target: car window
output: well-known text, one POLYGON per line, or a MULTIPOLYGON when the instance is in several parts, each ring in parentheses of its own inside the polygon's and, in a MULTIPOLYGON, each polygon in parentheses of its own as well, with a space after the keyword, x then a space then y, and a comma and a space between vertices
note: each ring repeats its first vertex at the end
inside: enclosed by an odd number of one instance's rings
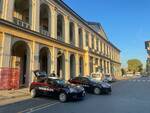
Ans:
POLYGON ((90 81, 86 78, 81 78, 81 81, 85 83, 88 83, 90 81))
POLYGON ((51 79, 48 79, 47 82, 49 84, 54 85, 55 83, 56 82, 51 79))
POLYGON ((76 77, 71 80, 75 80, 79 81, 82 80, 78 77, 76 77))

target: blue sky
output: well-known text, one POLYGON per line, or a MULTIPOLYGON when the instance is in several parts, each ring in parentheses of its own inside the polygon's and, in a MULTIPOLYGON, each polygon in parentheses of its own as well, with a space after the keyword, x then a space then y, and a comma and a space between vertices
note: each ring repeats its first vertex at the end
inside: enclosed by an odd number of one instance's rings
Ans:
POLYGON ((145 63, 147 55, 145 50, 144 41, 149 40, 150 40, 150 0, 65 0, 63 1, 67 4, 76 12, 82 17, 86 20, 100 22, 105 30, 110 41, 114 43, 117 47, 121 49, 121 58, 122 66, 126 66, 126 63, 128 59, 136 58, 140 59, 143 63, 145 63))

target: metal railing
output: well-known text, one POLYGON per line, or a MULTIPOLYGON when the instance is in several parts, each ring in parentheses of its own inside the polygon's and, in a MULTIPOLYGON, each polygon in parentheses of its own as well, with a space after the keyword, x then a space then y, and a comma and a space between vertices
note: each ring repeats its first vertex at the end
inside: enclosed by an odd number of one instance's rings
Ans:
POLYGON ((47 31, 49 30, 46 30, 42 27, 40 25, 40 32, 41 34, 46 36, 50 36, 49 32, 47 31))
POLYGON ((57 36, 57 39, 60 41, 64 42, 64 38, 60 36, 57 36))
POLYGON ((25 28, 30 29, 31 27, 29 23, 25 22, 24 21, 14 17, 13 20, 13 22, 17 25, 25 28))

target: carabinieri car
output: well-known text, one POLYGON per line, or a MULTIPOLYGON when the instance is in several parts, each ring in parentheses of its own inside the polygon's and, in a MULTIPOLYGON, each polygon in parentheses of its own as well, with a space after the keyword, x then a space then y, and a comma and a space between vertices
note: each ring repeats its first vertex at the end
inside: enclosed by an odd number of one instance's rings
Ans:
POLYGON ((54 97, 58 98, 61 102, 66 102, 67 100, 74 99, 80 99, 84 98, 85 94, 86 95, 85 91, 83 87, 78 85, 74 85, 69 83, 67 83, 63 80, 61 80, 55 77, 46 77, 45 78, 46 74, 45 72, 38 71, 34 71, 34 75, 35 74, 37 79, 33 82, 31 83, 30 88, 30 92, 32 97, 35 97, 39 95, 45 95, 54 97))
POLYGON ((71 79, 70 78, 69 82, 75 84, 83 86, 86 92, 93 93, 98 95, 103 93, 110 94, 111 94, 112 88, 111 90, 111 85, 107 83, 101 81, 97 81, 95 80, 91 77, 75 77, 71 79))

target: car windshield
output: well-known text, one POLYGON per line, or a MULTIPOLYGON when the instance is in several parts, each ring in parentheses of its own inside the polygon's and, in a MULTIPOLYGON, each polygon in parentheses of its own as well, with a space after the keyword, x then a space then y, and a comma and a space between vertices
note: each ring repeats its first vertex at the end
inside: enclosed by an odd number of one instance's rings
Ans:
POLYGON ((92 82, 102 82, 97 80, 96 80, 92 77, 88 77, 88 79, 92 82))

